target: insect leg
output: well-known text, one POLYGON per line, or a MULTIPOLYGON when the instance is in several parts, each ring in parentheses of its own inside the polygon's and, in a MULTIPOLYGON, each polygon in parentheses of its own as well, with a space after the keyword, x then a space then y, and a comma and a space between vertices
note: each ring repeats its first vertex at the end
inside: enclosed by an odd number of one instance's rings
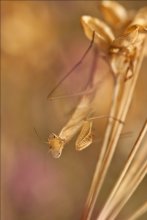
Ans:
POLYGON ((47 144, 48 144, 48 142, 44 142, 40 136, 35 128, 34 127, 34 131, 35 133, 42 143, 47 144))
POLYGON ((49 100, 52 101, 60 99, 69 98, 77 96, 80 96, 92 93, 93 91, 93 89, 89 89, 91 90, 86 90, 85 92, 85 90, 74 94, 68 95, 59 96, 55 97, 50 97, 49 100))
POLYGON ((69 98, 73 97, 78 96, 88 95, 94 92, 95 88, 93 85, 93 78, 95 71, 96 66, 97 58, 98 51, 97 48, 95 48, 93 56, 93 60, 92 64, 90 68, 90 71, 89 78, 85 86, 85 89, 82 91, 74 94, 68 95, 59 96, 55 97, 49 97, 49 100, 52 101, 59 99, 69 98), (90 85, 89 88, 88 85, 89 85, 90 85), (88 88, 87 90, 87 86, 88 88))
POLYGON ((73 71, 79 66, 87 55, 90 50, 91 49, 94 42, 95 32, 94 30, 93 32, 93 36, 89 46, 86 50, 81 58, 73 67, 70 71, 66 73, 64 77, 58 82, 48 95, 47 98, 48 99, 58 87, 73 71))
POLYGON ((100 116, 96 116, 88 118, 87 120, 92 120, 105 118, 109 118, 119 122, 119 123, 124 124, 124 122, 114 117, 112 117, 107 115, 104 115, 100 116))

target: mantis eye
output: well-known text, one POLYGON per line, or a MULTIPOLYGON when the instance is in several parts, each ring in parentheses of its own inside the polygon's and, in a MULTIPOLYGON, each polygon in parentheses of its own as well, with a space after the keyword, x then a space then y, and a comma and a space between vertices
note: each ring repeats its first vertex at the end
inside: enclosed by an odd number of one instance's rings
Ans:
POLYGON ((52 133, 49 134, 49 139, 54 139, 55 137, 56 136, 52 133))
POLYGON ((59 158, 61 156, 61 152, 55 152, 57 153, 53 156, 56 158, 59 158))
POLYGON ((50 151, 54 159, 55 158, 59 158, 61 155, 62 151, 56 150, 55 150, 52 148, 50 148, 49 153, 50 151))
POLYGON ((48 146, 49 150, 49 152, 52 148, 52 146, 51 145, 48 146))

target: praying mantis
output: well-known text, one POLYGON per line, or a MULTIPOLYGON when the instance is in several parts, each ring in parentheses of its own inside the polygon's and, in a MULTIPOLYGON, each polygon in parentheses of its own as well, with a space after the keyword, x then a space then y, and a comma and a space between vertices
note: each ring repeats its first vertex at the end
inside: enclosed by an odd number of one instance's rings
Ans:
MULTIPOLYGON (((131 63, 131 60, 135 53, 134 49, 137 42, 138 36, 138 31, 146 31, 146 29, 143 30, 141 25, 137 25, 133 24, 131 27, 131 31, 128 29, 125 34, 117 38, 115 38, 114 34, 106 23, 96 18, 89 16, 85 15, 81 17, 81 23, 85 33, 86 37, 91 41, 89 46, 80 60, 55 86, 52 91, 47 95, 48 100, 59 85, 75 70, 77 66, 81 64, 83 60, 87 55, 92 46, 95 45, 94 51, 94 55, 93 60, 90 71, 90 79, 86 86, 85 91, 82 96, 75 110, 71 116, 69 120, 61 130, 58 135, 53 133, 49 135, 48 140, 49 150, 54 158, 58 158, 60 157, 65 146, 73 137, 78 131, 80 131, 75 144, 76 150, 80 151, 88 147, 93 142, 92 127, 93 123, 92 119, 88 119, 88 116, 91 111, 91 106, 93 105, 93 101, 100 84, 101 80, 96 72, 99 60, 98 57, 103 58, 107 63, 107 56, 110 56, 110 62, 108 62, 114 81, 118 78, 117 82, 119 86, 119 80, 124 80, 124 77, 118 77, 119 70, 119 66, 122 66, 125 60, 124 72, 129 74, 125 79, 127 80, 132 77, 133 73, 133 64, 132 69, 128 69, 131 63), (116 55, 119 51, 123 54, 122 57, 122 63, 117 61, 117 57, 116 55), (125 49, 127 44, 127 50, 125 49)), ((123 123, 122 121, 110 115, 111 116, 105 116, 110 120, 114 120, 119 123, 123 123)), ((124 23, 127 22, 124 15, 124 23)), ((117 86, 115 90, 117 94, 118 93, 117 86)), ((115 95, 114 93, 114 98, 116 98, 115 95)), ((96 119, 97 117, 92 118, 96 119)), ((119 13, 117 16, 119 17, 119 13)))
MULTIPOLYGON (((70 141, 77 132, 81 129, 81 130, 77 138, 75 145, 76 150, 80 151, 88 147, 93 142, 92 127, 94 118, 92 119, 87 119, 88 115, 91 110, 91 106, 97 90, 99 83, 101 83, 97 74, 95 74, 96 69, 98 60, 97 58, 98 54, 98 50, 96 48, 94 51, 94 55, 93 60, 90 71, 90 78, 89 82, 86 87, 85 92, 80 101, 74 112, 69 120, 60 132, 59 135, 57 135, 53 133, 49 136, 48 140, 49 150, 54 158, 58 158, 60 157, 65 145, 70 141)), ((78 65, 80 64, 85 57, 92 46, 95 38, 95 31, 93 31, 92 34, 92 40, 89 47, 88 48, 84 54, 82 58, 78 63, 78 65)), ((49 98, 50 96, 66 77, 73 71, 75 67, 62 79, 61 79, 47 97, 49 98)), ((108 118, 108 115, 104 117, 108 118)))
POLYGON ((81 128, 80 132, 76 140, 75 146, 75 150, 80 151, 86 148, 92 144, 93 142, 93 131, 92 133, 93 120, 103 118, 107 118, 118 121, 118 122, 123 124, 123 122, 117 119, 105 115, 103 116, 97 116, 89 118, 86 120, 82 120, 81 123, 78 124, 79 127, 75 127, 75 130, 71 130, 71 133, 67 134, 67 136, 62 136, 68 132, 68 129, 66 132, 67 127, 64 127, 60 133, 61 134, 57 135, 53 133, 49 136, 47 144, 49 145, 49 150, 54 158, 59 158, 66 143, 71 139, 74 134, 75 131, 78 131, 78 128, 81 128))
MULTIPOLYGON (((60 157, 64 147, 81 128, 81 132, 77 138, 76 145, 76 150, 80 150, 84 149, 89 146, 92 142, 93 141, 92 134, 92 121, 86 119, 91 109, 91 105, 95 96, 96 91, 99 83, 100 83, 99 78, 95 73, 97 65, 98 59, 97 60, 98 52, 97 47, 96 49, 95 47, 93 60, 90 71, 90 79, 87 85, 86 86, 85 93, 82 97, 79 103, 74 112, 69 120, 58 135, 57 135, 53 133, 49 136, 48 140, 49 150, 54 158, 58 158, 60 157)), ((51 95, 61 83, 65 80, 82 61, 88 53, 92 46, 95 40, 95 37, 96 33, 93 29, 92 35, 92 39, 88 48, 78 63, 61 79, 47 97, 48 99, 51 95)))

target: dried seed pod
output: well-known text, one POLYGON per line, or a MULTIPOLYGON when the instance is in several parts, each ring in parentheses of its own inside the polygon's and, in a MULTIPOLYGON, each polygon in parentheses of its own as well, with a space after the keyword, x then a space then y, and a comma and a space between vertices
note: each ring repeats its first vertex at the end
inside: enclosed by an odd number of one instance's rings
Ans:
POLYGON ((103 50, 107 51, 111 42, 114 40, 114 35, 110 27, 105 23, 98 19, 97 18, 85 15, 81 17, 81 23, 84 30, 85 34, 88 38, 88 39, 92 40, 93 32, 95 32, 94 42, 103 50))
POLYGON ((80 151, 86 148, 91 144, 93 140, 92 133, 92 121, 88 121, 90 120, 86 121, 85 121, 83 125, 80 133, 76 141, 76 150, 80 151))
POLYGON ((124 48, 128 49, 128 47, 131 47, 137 40, 139 28, 138 26, 134 26, 130 29, 131 30, 127 32, 114 40, 111 45, 114 48, 124 48))
POLYGON ((125 31, 126 35, 128 33, 130 33, 136 29, 138 29, 138 32, 141 33, 147 33, 147 28, 143 26, 135 24, 130 24, 132 25, 129 25, 127 29, 125 31))
POLYGON ((133 21, 129 26, 127 29, 127 31, 130 31, 132 27, 137 26, 139 28, 139 32, 147 32, 147 7, 143 7, 145 8, 141 8, 138 12, 133 20, 133 21))
POLYGON ((138 33, 139 28, 138 26, 134 26, 132 29, 132 31, 126 33, 119 37, 115 39, 111 45, 111 48, 110 53, 112 53, 115 55, 111 56, 111 67, 113 71, 114 74, 116 75, 122 72, 122 68, 123 68, 123 72, 126 73, 125 76, 125 80, 131 78, 133 75, 133 64, 132 60, 133 60, 136 53, 136 45, 140 43, 139 32, 138 33), (116 56, 116 54, 119 54, 119 51, 121 55, 120 56, 116 56))
POLYGON ((128 21, 128 14, 125 8, 117 2, 115 1, 102 1, 100 4, 100 9, 104 17, 108 24, 109 24, 114 28, 118 28, 119 26, 119 28, 123 25, 128 21))

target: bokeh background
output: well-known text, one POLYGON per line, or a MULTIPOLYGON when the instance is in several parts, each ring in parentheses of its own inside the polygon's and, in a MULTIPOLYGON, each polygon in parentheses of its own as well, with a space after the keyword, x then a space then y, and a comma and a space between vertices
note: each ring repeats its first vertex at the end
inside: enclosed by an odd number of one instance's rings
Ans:
MULTIPOLYGON (((94 133, 95 141, 90 147, 81 152, 76 152, 74 148, 75 139, 68 144, 59 159, 53 159, 48 152, 48 146, 42 143, 35 133, 34 126, 42 138, 45 142, 50 132, 58 133, 65 123, 70 117, 71 113, 78 103, 79 97, 68 98, 51 101, 46 99, 49 92, 60 78, 78 61, 89 44, 89 42, 84 35, 80 22, 81 15, 87 14, 101 18, 101 14, 98 10, 98 1, 1 1, 1 117, 1 166, 2 208, 1 219, 6 220, 72 220, 79 219, 87 196, 96 163, 100 150, 101 142, 106 124, 106 120, 96 120, 94 123, 94 133)), ((147 77, 146 70, 147 66, 145 57, 132 103, 123 133, 128 132, 132 134, 126 137, 124 133, 121 138, 101 194, 97 203, 97 211, 100 210, 123 166, 127 156, 146 118, 147 101, 146 88, 147 77)), ((83 89, 88 77, 88 70, 91 63, 91 57, 92 51, 83 63, 57 90, 54 94, 54 96, 75 94, 83 89)), ((98 72, 108 74, 99 89, 94 108, 95 115, 108 114, 110 105, 113 84, 112 78, 108 72, 106 67, 103 62, 99 67, 98 72)), ((132 198, 120 214, 118 220, 124 219, 146 199, 146 193, 147 180, 145 179, 132 198)), ((146 5, 146 1, 122 1, 122 4, 129 9, 137 9, 146 5)), ((145 215, 141 219, 147 219, 145 215)))

